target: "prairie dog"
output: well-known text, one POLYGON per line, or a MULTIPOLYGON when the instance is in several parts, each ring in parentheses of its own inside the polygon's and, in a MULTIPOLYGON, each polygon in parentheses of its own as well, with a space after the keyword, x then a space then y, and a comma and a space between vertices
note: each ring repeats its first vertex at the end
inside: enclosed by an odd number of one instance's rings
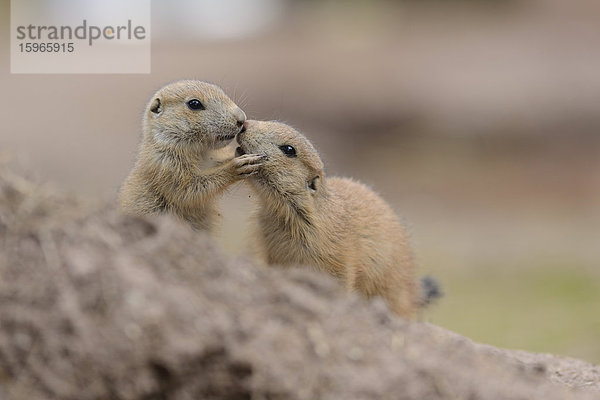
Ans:
POLYGON ((167 212, 171 212, 189 222, 194 228, 212 230, 218 214, 214 200, 227 186, 255 172, 260 165, 262 157, 250 154, 234 158, 232 149, 229 154, 224 154, 224 149, 243 128, 246 115, 219 87, 205 82, 190 80, 182 80, 165 86, 155 93, 146 108, 143 121, 143 134, 136 163, 120 190, 119 203, 123 211, 136 215, 167 212))
POLYGON ((359 182, 344 178, 326 178, 323 164, 316 150, 307 138, 289 126, 278 122, 246 121, 245 131, 238 135, 236 155, 254 153, 266 156, 262 165, 248 181, 258 194, 260 205, 257 216, 259 250, 267 263, 285 265, 302 264, 314 266, 340 279, 348 290, 357 291, 368 297, 379 295, 383 297, 392 311, 408 318, 415 316, 419 301, 416 290, 413 255, 404 229, 395 213, 377 194, 359 182))

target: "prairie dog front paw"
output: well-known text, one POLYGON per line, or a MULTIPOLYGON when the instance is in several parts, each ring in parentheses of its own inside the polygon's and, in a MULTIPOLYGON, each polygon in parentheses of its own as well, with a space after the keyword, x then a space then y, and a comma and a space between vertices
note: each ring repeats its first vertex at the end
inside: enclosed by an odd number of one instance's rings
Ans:
POLYGON ((240 179, 243 179, 249 176, 254 175, 263 164, 264 159, 265 160, 266 156, 257 154, 246 154, 236 157, 232 160, 234 171, 234 175, 240 179))

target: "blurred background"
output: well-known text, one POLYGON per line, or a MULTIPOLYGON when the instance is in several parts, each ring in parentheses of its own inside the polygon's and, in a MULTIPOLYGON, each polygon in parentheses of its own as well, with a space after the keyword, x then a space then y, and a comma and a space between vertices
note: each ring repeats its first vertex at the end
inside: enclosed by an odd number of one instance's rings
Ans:
MULTIPOLYGON (((465 335, 477 341, 503 347, 573 356, 600 363, 600 2, 594 0, 484 0, 324 1, 244 0, 152 2, 152 73, 148 75, 11 75, 9 71, 9 1, 1 1, 3 62, 0 66, 1 110, 0 155, 58 188, 99 201, 112 201, 135 159, 144 107, 155 90, 169 81, 191 78, 216 82, 254 119, 278 119, 292 124, 306 134, 321 152, 329 175, 352 176, 372 186, 403 216, 410 230, 421 274, 432 274, 440 280, 447 295, 422 318, 465 335)), ((219 241, 229 253, 245 254, 247 218, 254 198, 244 185, 236 185, 221 202, 224 222, 219 241)))

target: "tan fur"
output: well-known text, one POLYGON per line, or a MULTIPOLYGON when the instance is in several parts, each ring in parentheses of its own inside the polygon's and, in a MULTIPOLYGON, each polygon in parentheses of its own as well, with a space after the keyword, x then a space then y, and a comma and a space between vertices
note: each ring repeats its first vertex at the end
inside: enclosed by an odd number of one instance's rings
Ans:
POLYGON ((123 211, 136 215, 167 212, 171 212, 187 221, 196 229, 212 229, 218 214, 214 200, 226 187, 256 171, 260 163, 260 156, 249 155, 233 158, 233 154, 222 154, 225 148, 241 129, 246 117, 243 111, 217 86, 200 81, 184 80, 167 85, 155 93, 145 110, 143 125, 143 135, 137 160, 133 169, 120 190, 119 203, 123 211), (192 99, 198 99, 206 109, 200 110, 189 109, 187 102, 192 99))
POLYGON ((394 312, 405 317, 414 317, 417 309, 417 302, 413 255, 407 241, 406 233, 398 218, 389 206, 376 194, 361 183, 346 178, 325 178, 322 163, 316 150, 306 138, 289 126, 276 122, 246 121, 246 131, 238 135, 239 153, 251 153, 264 154, 267 158, 257 173, 249 181, 260 197, 260 208, 257 215, 259 247, 268 263, 285 265, 302 264, 312 265, 339 278, 349 290, 356 290, 368 297, 379 295, 383 297, 394 312), (297 157, 288 157, 279 149, 283 144, 295 147, 297 157))

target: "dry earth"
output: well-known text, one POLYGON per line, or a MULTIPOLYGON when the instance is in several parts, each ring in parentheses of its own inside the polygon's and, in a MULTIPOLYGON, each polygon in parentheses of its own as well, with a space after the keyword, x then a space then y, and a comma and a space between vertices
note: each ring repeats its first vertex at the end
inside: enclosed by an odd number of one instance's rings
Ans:
POLYGON ((306 269, 275 270, 224 255, 211 240, 168 218, 132 219, 117 214, 110 205, 92 212, 82 201, 48 191, 11 172, 0 172, 0 399, 8 399, 340 399, 600 399, 600 368, 581 361, 492 348, 427 323, 408 323, 390 314, 381 301, 367 302, 342 292, 330 278, 306 269))

